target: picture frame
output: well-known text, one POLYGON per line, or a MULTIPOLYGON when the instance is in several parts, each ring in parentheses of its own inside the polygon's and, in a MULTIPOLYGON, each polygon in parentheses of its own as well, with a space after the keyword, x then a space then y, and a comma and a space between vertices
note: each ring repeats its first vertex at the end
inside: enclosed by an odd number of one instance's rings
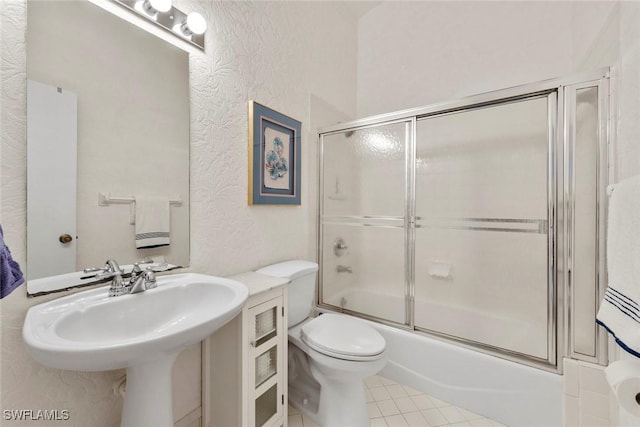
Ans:
POLYGON ((268 204, 301 205, 301 122, 254 101, 249 101, 249 154, 248 205, 268 204))

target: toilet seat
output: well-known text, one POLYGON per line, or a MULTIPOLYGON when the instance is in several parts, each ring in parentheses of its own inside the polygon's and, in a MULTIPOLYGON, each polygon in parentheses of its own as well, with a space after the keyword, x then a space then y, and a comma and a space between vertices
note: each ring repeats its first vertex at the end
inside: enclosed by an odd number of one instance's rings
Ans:
POLYGON ((359 319, 347 316, 328 313, 311 320, 302 326, 300 334, 302 341, 312 349, 324 355, 346 360, 359 361, 377 360, 382 357, 386 346, 384 338, 374 329, 359 319))

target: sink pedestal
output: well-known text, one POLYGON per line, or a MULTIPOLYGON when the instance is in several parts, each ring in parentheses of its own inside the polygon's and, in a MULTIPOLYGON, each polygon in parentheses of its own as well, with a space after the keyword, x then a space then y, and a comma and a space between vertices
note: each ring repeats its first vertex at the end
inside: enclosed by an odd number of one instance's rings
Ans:
POLYGON ((127 379, 121 427, 170 427, 174 425, 172 409, 172 368, 179 352, 168 355, 164 355, 157 359, 132 366, 127 368, 127 379))

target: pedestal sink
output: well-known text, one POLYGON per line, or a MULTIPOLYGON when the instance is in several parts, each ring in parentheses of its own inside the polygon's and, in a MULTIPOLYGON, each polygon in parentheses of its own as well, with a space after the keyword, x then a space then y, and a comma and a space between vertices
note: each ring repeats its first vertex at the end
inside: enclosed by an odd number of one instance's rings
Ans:
POLYGON ((178 354, 185 348, 200 341, 218 329, 240 312, 248 296, 247 287, 236 281, 207 275, 189 273, 157 277, 158 287, 141 293, 116 297, 108 297, 108 286, 79 293, 31 307, 27 313, 23 329, 23 338, 28 352, 36 361, 53 368, 82 371, 98 371, 127 368, 127 383, 121 427, 168 427, 173 426, 171 384, 171 369, 178 354))

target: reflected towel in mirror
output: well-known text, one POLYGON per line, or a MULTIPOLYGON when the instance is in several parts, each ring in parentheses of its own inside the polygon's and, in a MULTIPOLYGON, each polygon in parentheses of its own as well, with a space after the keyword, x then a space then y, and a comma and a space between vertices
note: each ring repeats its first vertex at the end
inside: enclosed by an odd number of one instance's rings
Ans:
POLYGON ((168 198, 153 196, 135 196, 135 232, 136 248, 141 249, 162 246, 166 246, 170 244, 170 202, 168 198))

